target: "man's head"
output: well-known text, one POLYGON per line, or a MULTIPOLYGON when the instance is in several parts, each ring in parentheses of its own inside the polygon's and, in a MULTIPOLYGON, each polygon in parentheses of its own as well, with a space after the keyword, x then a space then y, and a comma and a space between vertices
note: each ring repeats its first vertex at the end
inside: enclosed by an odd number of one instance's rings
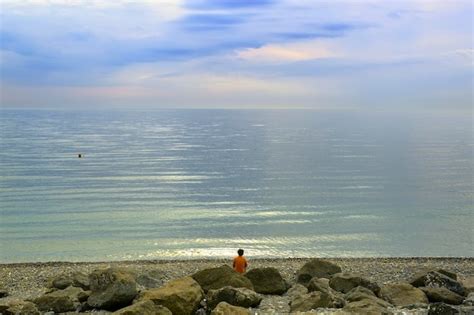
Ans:
POLYGON ((239 256, 243 256, 244 252, 244 250, 243 249, 239 249, 237 252, 239 256))

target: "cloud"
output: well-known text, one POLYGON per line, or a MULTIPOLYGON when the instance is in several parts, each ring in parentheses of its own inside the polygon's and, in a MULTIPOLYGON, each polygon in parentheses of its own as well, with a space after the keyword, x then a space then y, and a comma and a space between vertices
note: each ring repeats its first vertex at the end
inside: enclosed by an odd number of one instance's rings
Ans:
POLYGON ((250 48, 238 51, 236 52, 237 57, 246 60, 257 62, 288 62, 303 61, 326 58, 336 57, 338 55, 327 47, 318 43, 299 43, 297 44, 283 45, 271 44, 256 48, 250 48))
POLYGON ((134 102, 134 98, 152 107, 155 99, 160 107, 164 104, 180 106, 238 106, 239 102, 246 105, 281 106, 292 101, 304 107, 325 101, 336 106, 357 99, 377 103, 374 97, 362 96, 362 92, 370 95, 372 86, 380 86, 379 100, 386 95, 395 101, 408 93, 414 94, 412 99, 434 99, 435 91, 421 87, 412 89, 419 80, 436 89, 446 85, 446 95, 459 94, 459 101, 470 105, 469 93, 464 90, 473 77, 468 71, 472 64, 472 4, 467 0, 444 1, 418 0, 409 1, 339 0, 328 2, 304 0, 149 0, 131 1, 1 0, 0 60, 1 72, 0 84, 8 97, 2 97, 2 102, 35 103, 40 98, 58 105, 85 102, 108 104, 134 102), (457 84, 447 84, 447 76, 457 84))

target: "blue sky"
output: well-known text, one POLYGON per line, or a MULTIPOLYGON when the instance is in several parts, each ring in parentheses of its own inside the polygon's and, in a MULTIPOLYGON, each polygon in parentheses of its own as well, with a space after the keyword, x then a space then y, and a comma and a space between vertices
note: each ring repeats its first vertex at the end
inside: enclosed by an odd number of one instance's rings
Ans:
POLYGON ((413 0, 409 1, 351 0, 318 1, 300 0, 187 0, 125 1, 48 0, 0 0, 0 29, 1 103, 3 107, 71 108, 347 108, 385 110, 454 110, 471 111, 473 51, 472 26, 473 8, 470 0, 413 0))

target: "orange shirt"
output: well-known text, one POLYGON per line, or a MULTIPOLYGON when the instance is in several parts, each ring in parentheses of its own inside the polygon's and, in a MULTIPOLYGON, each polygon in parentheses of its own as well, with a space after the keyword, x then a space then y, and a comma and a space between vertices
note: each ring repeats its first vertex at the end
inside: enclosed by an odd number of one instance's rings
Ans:
POLYGON ((247 265, 247 262, 244 256, 238 256, 234 258, 233 263, 234 270, 240 273, 245 273, 247 265))

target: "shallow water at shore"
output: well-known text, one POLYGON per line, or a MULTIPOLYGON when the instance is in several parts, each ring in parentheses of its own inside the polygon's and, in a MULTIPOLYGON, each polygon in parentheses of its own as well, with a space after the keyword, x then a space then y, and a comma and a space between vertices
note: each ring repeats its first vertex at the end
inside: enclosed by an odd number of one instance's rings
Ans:
POLYGON ((473 256, 473 238, 472 125, 469 117, 437 114, 415 114, 409 117, 395 114, 317 111, 242 111, 196 110, 142 112, 90 112, 12 111, 1 110, 0 193, 0 262, 9 262, 65 260, 84 261, 217 257, 230 257, 238 247, 244 247, 252 257, 302 257, 433 256, 473 256))

